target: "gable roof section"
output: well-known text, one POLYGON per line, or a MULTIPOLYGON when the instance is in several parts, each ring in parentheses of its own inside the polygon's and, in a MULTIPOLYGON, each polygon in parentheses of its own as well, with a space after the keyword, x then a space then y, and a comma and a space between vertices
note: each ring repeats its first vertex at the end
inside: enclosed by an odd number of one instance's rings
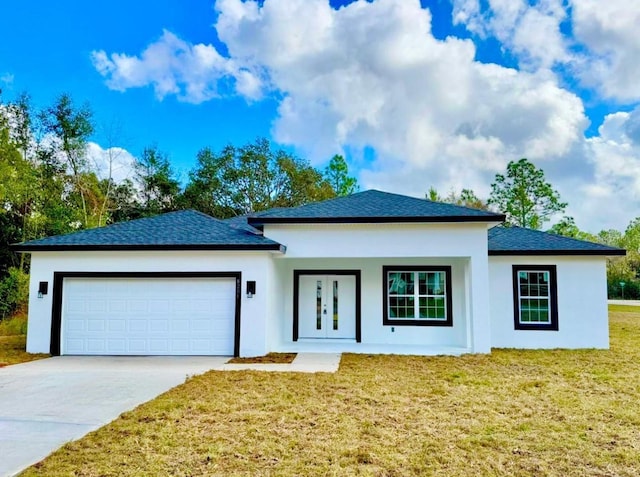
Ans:
POLYGON ((416 222, 504 222, 505 216, 501 214, 444 203, 437 202, 374 190, 369 190, 351 195, 291 208, 285 208, 273 209, 247 217, 248 224, 257 227, 267 224, 284 223, 393 223, 416 222))
POLYGON ((22 243, 12 246, 17 251, 97 250, 263 250, 284 251, 284 247, 276 242, 241 228, 235 228, 221 221, 194 210, 187 210, 168 213, 152 217, 123 222, 99 228, 85 230, 70 234, 49 237, 22 243))
POLYGON ((550 233, 514 226, 509 227, 497 226, 488 230, 488 254, 493 256, 508 255, 599 255, 603 256, 626 255, 626 250, 591 242, 570 238, 550 233))

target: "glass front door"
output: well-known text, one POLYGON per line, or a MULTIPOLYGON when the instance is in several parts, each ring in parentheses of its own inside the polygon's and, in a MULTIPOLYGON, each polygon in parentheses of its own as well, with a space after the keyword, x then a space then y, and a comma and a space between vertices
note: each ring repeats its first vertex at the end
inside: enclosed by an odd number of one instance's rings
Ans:
POLYGON ((300 275, 299 280, 299 338, 332 338, 355 339, 355 277, 350 275, 300 275))

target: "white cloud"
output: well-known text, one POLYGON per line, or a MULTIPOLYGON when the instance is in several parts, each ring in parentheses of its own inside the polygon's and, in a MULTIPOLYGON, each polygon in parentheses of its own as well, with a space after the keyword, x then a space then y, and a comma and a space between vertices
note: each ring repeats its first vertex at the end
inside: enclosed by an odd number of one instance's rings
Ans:
MULTIPOLYGON (((227 94, 237 94, 251 101, 273 92, 279 103, 272 129, 274 140, 292 145, 318 165, 337 152, 373 150, 374 160, 363 165, 359 176, 363 188, 375 187, 422 197, 432 184, 445 194, 451 189, 472 188, 485 198, 496 172, 503 172, 508 161, 526 157, 545 170, 548 179, 559 189, 581 227, 594 231, 609 225, 622 228, 635 216, 640 199, 640 171, 637 164, 640 153, 640 113, 610 115, 596 138, 585 139, 584 132, 588 123, 581 99, 561 85, 551 68, 562 63, 576 69, 587 56, 578 57, 559 29, 568 14, 562 1, 489 0, 490 12, 481 10, 479 0, 454 0, 454 19, 479 35, 493 35, 519 58, 521 70, 475 61, 475 43, 451 36, 439 41, 431 32, 431 13, 416 0, 357 1, 335 11, 326 0, 266 0, 260 5, 253 1, 217 0, 216 32, 229 53, 223 57, 213 45, 189 43, 168 32, 138 55, 93 53, 94 64, 111 88, 119 90, 151 85, 159 99, 171 94, 194 104, 227 94), (631 190, 626 204, 616 204, 622 186, 631 190)), ((575 34, 597 41, 590 29, 575 34)), ((589 0, 574 0, 574 8, 580 3, 589 4, 589 0)), ((618 65, 609 55, 607 65, 618 65)), ((610 31, 600 28, 607 39, 610 31)))
POLYGON ((98 144, 94 142, 88 142, 86 152, 87 159, 92 170, 96 170, 97 176, 101 179, 106 179, 110 177, 118 184, 127 178, 133 180, 134 172, 135 157, 125 149, 118 147, 103 148, 98 144))
POLYGON ((252 71, 237 67, 234 61, 221 56, 212 45, 199 44, 193 45, 179 38, 171 32, 165 30, 160 38, 149 46, 138 56, 116 53, 108 54, 102 50, 92 52, 91 58, 96 70, 107 79, 106 83, 109 88, 120 91, 135 87, 152 86, 157 98, 161 100, 168 95, 175 95, 184 102, 199 103, 219 96, 222 82, 226 79, 236 80, 238 93, 252 99, 259 99, 261 95, 261 82, 252 71))
POLYGON ((585 141, 585 156, 594 167, 594 176, 591 181, 581 184, 575 195, 576 199, 573 203, 577 216, 587 217, 594 212, 598 214, 599 227, 624 229, 630 220, 639 215, 638 208, 640 201, 640 144, 634 130, 640 113, 640 107, 630 113, 619 112, 608 115, 599 130, 599 135, 585 141))
POLYGON ((272 87, 284 94, 273 129, 276 140, 297 146, 317 164, 347 145, 358 148, 371 147, 377 152, 377 163, 360 177, 365 187, 374 186, 420 195, 432 184, 445 188, 477 186, 484 193, 496 172, 503 170, 507 162, 525 155, 533 160, 546 161, 566 155, 582 137, 586 123, 581 100, 558 85, 549 73, 529 73, 474 61, 475 47, 471 41, 450 37, 443 41, 435 39, 431 32, 431 14, 416 1, 392 0, 353 3, 336 11, 322 0, 267 1, 261 9, 251 2, 224 0, 217 3, 219 17, 216 27, 219 37, 226 45, 232 58, 240 63, 262 68, 268 73, 272 87))
POLYGON ((7 86, 12 86, 14 79, 15 78, 13 74, 6 72, 7 73, 0 74, 0 83, 2 83, 6 85, 7 86))
POLYGON ((568 62, 572 57, 568 52, 568 43, 560 29, 560 25, 568 17, 562 0, 539 0, 533 4, 523 0, 488 0, 488 8, 482 10, 480 0, 453 0, 453 23, 465 25, 467 29, 483 38, 490 36, 497 38, 505 48, 511 51, 518 59, 521 68, 529 70, 550 69, 556 64, 568 62))
POLYGON ((640 77, 640 42, 638 38, 638 25, 640 25, 640 9, 637 2, 626 0, 572 0, 574 33, 577 39, 588 48, 590 54, 578 65, 579 73, 587 85, 595 87, 607 97, 623 101, 640 101, 640 89, 637 82, 640 77))
POLYGON ((556 65, 564 65, 579 78, 584 86, 595 89, 604 97, 624 101, 640 101, 640 90, 637 85, 637 79, 640 75, 640 45, 637 34, 637 27, 640 23, 640 9, 636 3, 625 0, 539 0, 532 2, 525 0, 488 0, 484 9, 479 0, 453 0, 453 24, 463 25, 471 32, 482 38, 493 37, 500 41, 501 46, 515 55, 521 68, 529 70, 548 69, 556 65), (563 22, 571 23, 573 38, 563 34, 560 27, 563 22))

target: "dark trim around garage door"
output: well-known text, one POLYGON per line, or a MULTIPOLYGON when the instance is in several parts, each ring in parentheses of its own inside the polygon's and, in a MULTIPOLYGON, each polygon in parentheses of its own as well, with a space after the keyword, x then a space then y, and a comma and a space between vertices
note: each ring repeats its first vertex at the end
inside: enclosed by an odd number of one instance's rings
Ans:
POLYGON ((63 288, 64 278, 234 278, 236 283, 235 304, 234 356, 239 356, 241 315, 241 283, 242 277, 241 272, 54 272, 52 299, 52 316, 50 354, 59 357, 61 349, 61 331, 63 288))
POLYGON ((299 279, 301 275, 350 275, 355 277, 356 285, 355 308, 355 326, 356 342, 361 343, 361 270, 321 269, 296 269, 294 272, 293 311, 293 324, 292 337, 293 341, 298 341, 299 335, 299 279))

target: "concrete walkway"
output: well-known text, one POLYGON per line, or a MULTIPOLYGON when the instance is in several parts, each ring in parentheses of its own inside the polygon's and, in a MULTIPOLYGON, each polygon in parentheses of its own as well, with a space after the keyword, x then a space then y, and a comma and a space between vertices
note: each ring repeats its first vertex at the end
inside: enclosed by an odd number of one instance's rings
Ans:
POLYGON ((258 365, 254 364, 235 365, 226 363, 227 357, 57 357, 0 368, 0 476, 12 476, 44 458, 67 442, 77 439, 117 418, 120 414, 133 408, 184 382, 187 377, 211 370, 235 370, 252 369, 270 371, 321 372, 335 372, 339 366, 340 354, 299 354, 291 364, 258 365))
POLYGON ((619 305, 636 306, 640 306, 640 300, 608 300, 608 304, 619 305))

